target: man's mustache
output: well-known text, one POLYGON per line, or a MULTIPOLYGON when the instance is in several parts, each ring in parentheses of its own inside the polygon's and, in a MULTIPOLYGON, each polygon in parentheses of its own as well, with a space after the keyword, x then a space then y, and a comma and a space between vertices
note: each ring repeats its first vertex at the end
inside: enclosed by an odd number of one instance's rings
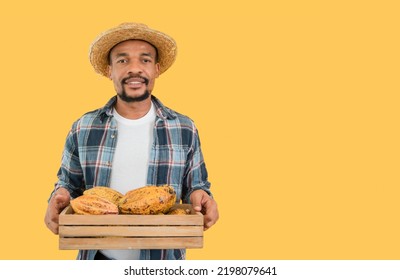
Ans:
POLYGON ((130 76, 123 78, 121 81, 122 84, 126 84, 126 81, 133 78, 137 78, 143 80, 146 86, 147 84, 148 86, 149 81, 150 80, 145 77, 138 75, 130 75, 130 76))

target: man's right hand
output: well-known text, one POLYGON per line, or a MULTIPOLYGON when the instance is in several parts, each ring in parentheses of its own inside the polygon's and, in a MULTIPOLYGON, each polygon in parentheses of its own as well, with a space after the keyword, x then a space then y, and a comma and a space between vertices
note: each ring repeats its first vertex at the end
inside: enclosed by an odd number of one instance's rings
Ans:
POLYGON ((67 189, 66 189, 62 187, 55 192, 49 202, 44 221, 46 225, 54 234, 58 234, 59 230, 59 215, 62 211, 63 209, 69 205, 70 199, 70 194, 67 189))

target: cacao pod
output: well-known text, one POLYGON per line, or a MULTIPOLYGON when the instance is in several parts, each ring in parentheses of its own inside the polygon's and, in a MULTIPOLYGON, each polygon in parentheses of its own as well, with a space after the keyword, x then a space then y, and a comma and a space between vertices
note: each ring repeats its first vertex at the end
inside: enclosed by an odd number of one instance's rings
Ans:
POLYGON ((93 188, 85 190, 83 193, 85 195, 96 195, 108 200, 117 205, 120 199, 123 195, 119 192, 116 190, 109 187, 101 186, 94 186, 93 188))
POLYGON ((74 199, 70 201, 71 206, 76 214, 93 215, 119 214, 118 206, 108 200, 96 195, 85 194, 74 199))
POLYGON ((120 213, 129 214, 145 215, 152 214, 158 214, 167 213, 171 207, 175 204, 176 198, 176 194, 174 188, 170 186, 165 185, 163 186, 147 186, 136 189, 129 191, 120 199, 119 204, 120 213))
POLYGON ((170 215, 187 215, 191 212, 190 211, 189 209, 178 208, 170 210, 167 214, 170 215))

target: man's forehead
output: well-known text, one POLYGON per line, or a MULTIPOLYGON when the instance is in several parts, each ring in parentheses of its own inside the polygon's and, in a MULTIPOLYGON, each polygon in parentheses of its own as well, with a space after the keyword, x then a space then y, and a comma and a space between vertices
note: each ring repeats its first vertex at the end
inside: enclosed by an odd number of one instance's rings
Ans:
POLYGON ((123 49, 130 49, 128 48, 135 46, 133 45, 138 46, 144 50, 144 54, 152 55, 156 55, 157 54, 157 50, 152 44, 148 42, 143 40, 131 39, 132 40, 127 40, 119 43, 112 48, 109 53, 110 55, 114 53, 115 52, 124 52, 123 49))

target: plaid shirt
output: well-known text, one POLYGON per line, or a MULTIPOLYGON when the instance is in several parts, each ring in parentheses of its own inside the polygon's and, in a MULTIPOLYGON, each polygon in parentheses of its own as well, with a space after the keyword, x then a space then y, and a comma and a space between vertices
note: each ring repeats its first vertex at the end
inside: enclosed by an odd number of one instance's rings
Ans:
MULTIPOLYGON (((207 178, 207 172, 200 146, 200 142, 197 130, 192 120, 164 106, 155 96, 151 97, 156 109, 156 119, 154 129, 154 141, 151 149, 148 170, 147 185, 162 185, 167 184, 174 187, 177 194, 177 202, 190 203, 190 195, 194 190, 201 189, 210 194, 210 184, 207 178)), ((113 158, 118 137, 117 123, 113 116, 113 110, 116 99, 115 95, 103 108, 87 113, 75 122, 67 137, 63 153, 61 166, 58 172, 58 181, 55 188, 62 187, 68 189, 72 198, 82 195, 83 191, 94 186, 109 186, 111 174, 113 158)), ((185 259, 185 249, 180 249, 170 250, 141 250, 141 259, 185 259)), ((97 250, 79 250, 78 259, 93 259, 97 250)))

